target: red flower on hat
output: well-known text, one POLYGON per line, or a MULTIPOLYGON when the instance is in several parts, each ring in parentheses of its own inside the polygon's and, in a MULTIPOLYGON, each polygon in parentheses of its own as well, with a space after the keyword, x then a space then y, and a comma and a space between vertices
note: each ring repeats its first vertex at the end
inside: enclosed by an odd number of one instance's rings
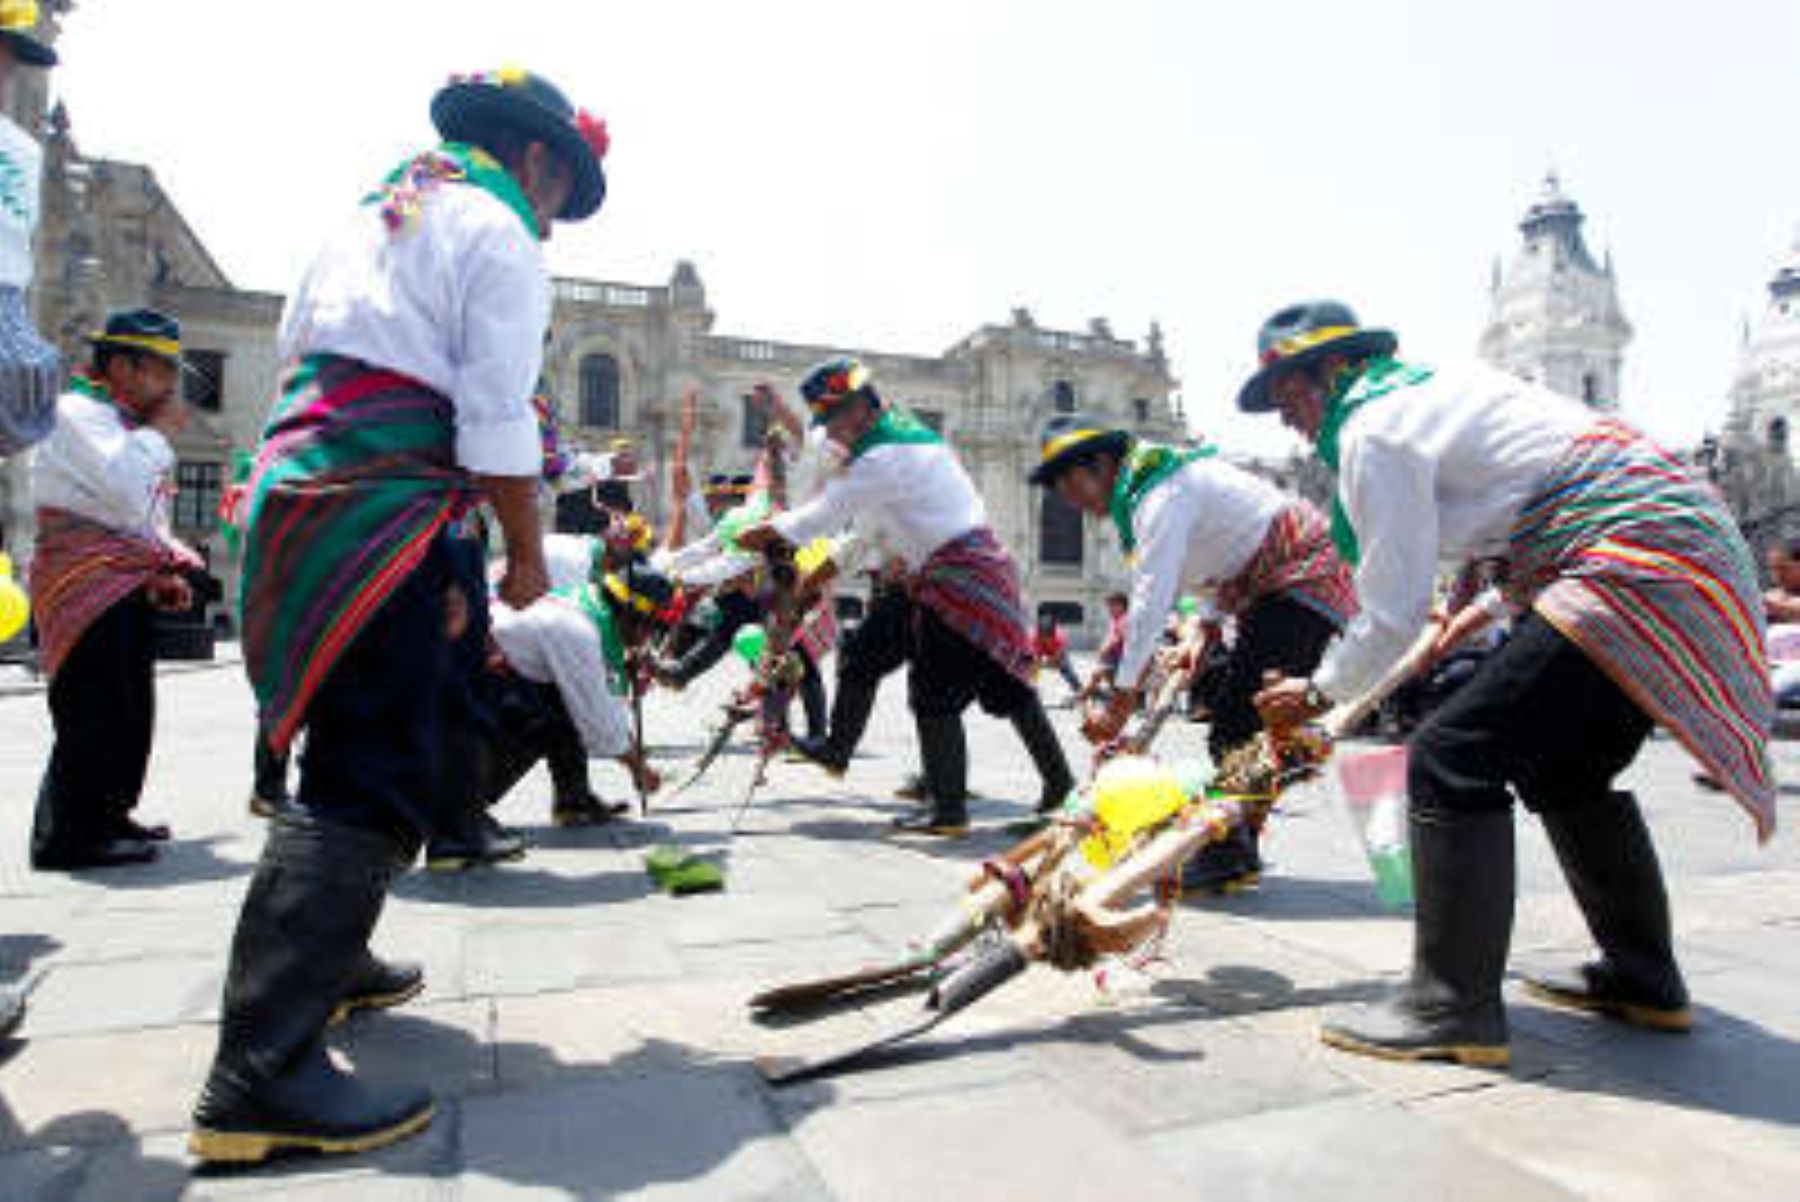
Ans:
POLYGON ((594 116, 585 109, 576 111, 573 120, 578 133, 592 151, 597 159, 604 159, 610 147, 610 137, 605 121, 594 116))

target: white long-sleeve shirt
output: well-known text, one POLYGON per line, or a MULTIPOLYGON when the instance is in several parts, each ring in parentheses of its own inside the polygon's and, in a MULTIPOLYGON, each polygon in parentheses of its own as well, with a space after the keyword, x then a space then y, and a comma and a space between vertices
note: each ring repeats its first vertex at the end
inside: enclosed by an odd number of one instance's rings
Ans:
POLYGON ((1489 367, 1472 364, 1368 402, 1342 428, 1338 494, 1357 534, 1361 558, 1355 581, 1360 612, 1328 651, 1313 681, 1332 700, 1350 700, 1370 688, 1413 643, 1429 616, 1440 562, 1503 555, 1515 520, 1575 438, 1594 425, 1597 415, 1578 402, 1489 367))
POLYGON ((36 506, 67 510, 121 532, 164 543, 171 539, 170 511, 176 455, 164 435, 151 427, 128 428, 113 406, 72 390, 58 399, 56 424, 50 435, 32 451, 32 486, 36 506))
POLYGON ((492 636, 513 669, 526 679, 555 686, 591 758, 615 758, 626 754, 633 742, 632 718, 629 700, 613 693, 598 630, 578 602, 551 594, 517 611, 496 598, 491 605, 492 636))
POLYGON ((797 545, 805 545, 817 537, 836 534, 855 520, 870 537, 881 538, 916 571, 939 547, 988 523, 986 507, 952 449, 941 443, 892 443, 873 447, 826 480, 817 496, 773 521, 780 534, 797 545))
POLYGON ((601 554, 601 540, 593 536, 561 534, 544 535, 545 562, 551 590, 560 590, 583 586, 590 582, 594 566, 601 554))
POLYGON ((1162 640, 1166 618, 1184 588, 1214 588, 1239 574, 1261 546, 1271 523, 1290 502, 1277 488, 1253 474, 1213 457, 1194 461, 1155 487, 1143 498, 1132 519, 1138 555, 1134 567, 1124 649, 1115 679, 1123 684, 1137 686, 1162 640))
POLYGON ((0 285, 24 289, 30 285, 34 268, 32 238, 40 214, 40 182, 43 157, 41 147, 26 131, 0 113, 0 285))
POLYGON ((514 477, 539 475, 543 462, 537 417, 529 401, 541 369, 542 342, 552 309, 549 282, 541 245, 507 204, 474 185, 445 183, 426 194, 422 212, 397 234, 387 230, 377 205, 365 205, 334 232, 286 306, 279 335, 280 356, 290 363, 315 352, 346 356, 417 379, 450 399, 455 407, 457 462, 471 472, 514 477))

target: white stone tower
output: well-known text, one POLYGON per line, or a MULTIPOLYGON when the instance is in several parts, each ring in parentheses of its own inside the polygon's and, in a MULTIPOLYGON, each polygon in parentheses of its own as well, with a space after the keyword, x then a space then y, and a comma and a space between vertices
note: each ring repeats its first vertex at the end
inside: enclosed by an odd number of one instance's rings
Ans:
POLYGON ((1760 323, 1747 333, 1730 389, 1731 427, 1759 441, 1792 450, 1788 436, 1800 419, 1800 235, 1768 285, 1769 302, 1760 323))
POLYGON ((1604 410, 1618 408, 1623 351, 1633 334, 1619 303, 1615 276, 1609 253, 1603 265, 1595 262, 1582 237, 1583 213, 1563 192, 1554 172, 1546 177, 1542 196, 1527 212, 1520 226, 1524 244, 1503 273, 1496 262, 1492 291, 1490 322, 1480 341, 1480 356, 1496 365, 1604 410))

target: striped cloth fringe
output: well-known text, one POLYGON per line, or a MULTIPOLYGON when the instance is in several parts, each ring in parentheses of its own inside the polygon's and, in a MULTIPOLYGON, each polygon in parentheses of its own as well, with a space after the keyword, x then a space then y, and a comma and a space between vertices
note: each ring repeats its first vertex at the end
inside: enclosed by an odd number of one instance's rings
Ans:
POLYGON ((910 581, 912 600, 933 610, 944 623, 976 646, 1022 682, 1031 683, 1033 662, 1015 563, 991 529, 981 526, 935 550, 910 581))
POLYGON ((0 286, 0 458, 18 453, 45 438, 55 425, 57 401, 63 390, 64 378, 59 351, 40 336, 32 323, 23 289, 12 285, 0 286))
POLYGON ((1300 501, 1283 509, 1272 522, 1264 539, 1243 570, 1218 589, 1218 607, 1228 613, 1239 613, 1257 600, 1283 592, 1342 628, 1357 613, 1358 607, 1351 570, 1337 552, 1327 519, 1312 505, 1300 501))
POLYGON ((1534 499, 1524 507, 1511 535, 1507 595, 1517 605, 1531 607, 1589 655, 1648 715, 1668 730, 1753 817, 1760 840, 1771 836, 1776 826, 1776 793, 1767 749, 1775 710, 1767 666, 1766 633, 1751 552, 1718 495, 1658 446, 1628 427, 1608 420, 1577 439, 1534 499))
POLYGON ((67 510, 45 507, 37 511, 37 538, 29 576, 34 621, 38 632, 40 658, 45 675, 53 679, 83 634, 106 611, 162 573, 201 567, 201 557, 179 542, 164 543, 117 530, 67 510))
POLYGON ((420 563, 433 541, 470 500, 470 484, 455 462, 452 402, 416 380, 342 357, 312 356, 290 371, 260 447, 250 485, 241 601, 245 666, 259 701, 264 732, 274 749, 285 750, 304 721, 307 704, 369 619, 420 563))

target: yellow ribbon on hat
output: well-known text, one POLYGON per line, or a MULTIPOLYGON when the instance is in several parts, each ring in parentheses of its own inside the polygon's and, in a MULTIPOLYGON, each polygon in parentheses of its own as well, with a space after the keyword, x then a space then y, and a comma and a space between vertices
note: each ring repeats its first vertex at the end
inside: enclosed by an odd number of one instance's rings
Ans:
POLYGON ((1278 341, 1269 349, 1282 358, 1290 357, 1329 342, 1354 335, 1360 331, 1355 326, 1329 326, 1295 335, 1278 341))
POLYGON ((40 16, 39 5, 33 0, 0 0, 0 31, 28 31, 36 28, 40 16))
POLYGON ((93 341, 137 347, 171 358, 180 358, 182 353, 181 343, 174 339, 144 335, 98 333, 92 336, 93 341))
POLYGON ((652 600, 639 594, 633 593, 620 575, 608 573, 604 579, 604 586, 609 595, 621 603, 629 605, 638 612, 647 615, 655 615, 659 610, 659 606, 652 600))
POLYGON ((1087 440, 1106 436, 1106 431, 1095 429, 1079 429, 1061 434, 1044 445, 1041 455, 1041 462, 1046 463, 1073 447, 1087 440))

